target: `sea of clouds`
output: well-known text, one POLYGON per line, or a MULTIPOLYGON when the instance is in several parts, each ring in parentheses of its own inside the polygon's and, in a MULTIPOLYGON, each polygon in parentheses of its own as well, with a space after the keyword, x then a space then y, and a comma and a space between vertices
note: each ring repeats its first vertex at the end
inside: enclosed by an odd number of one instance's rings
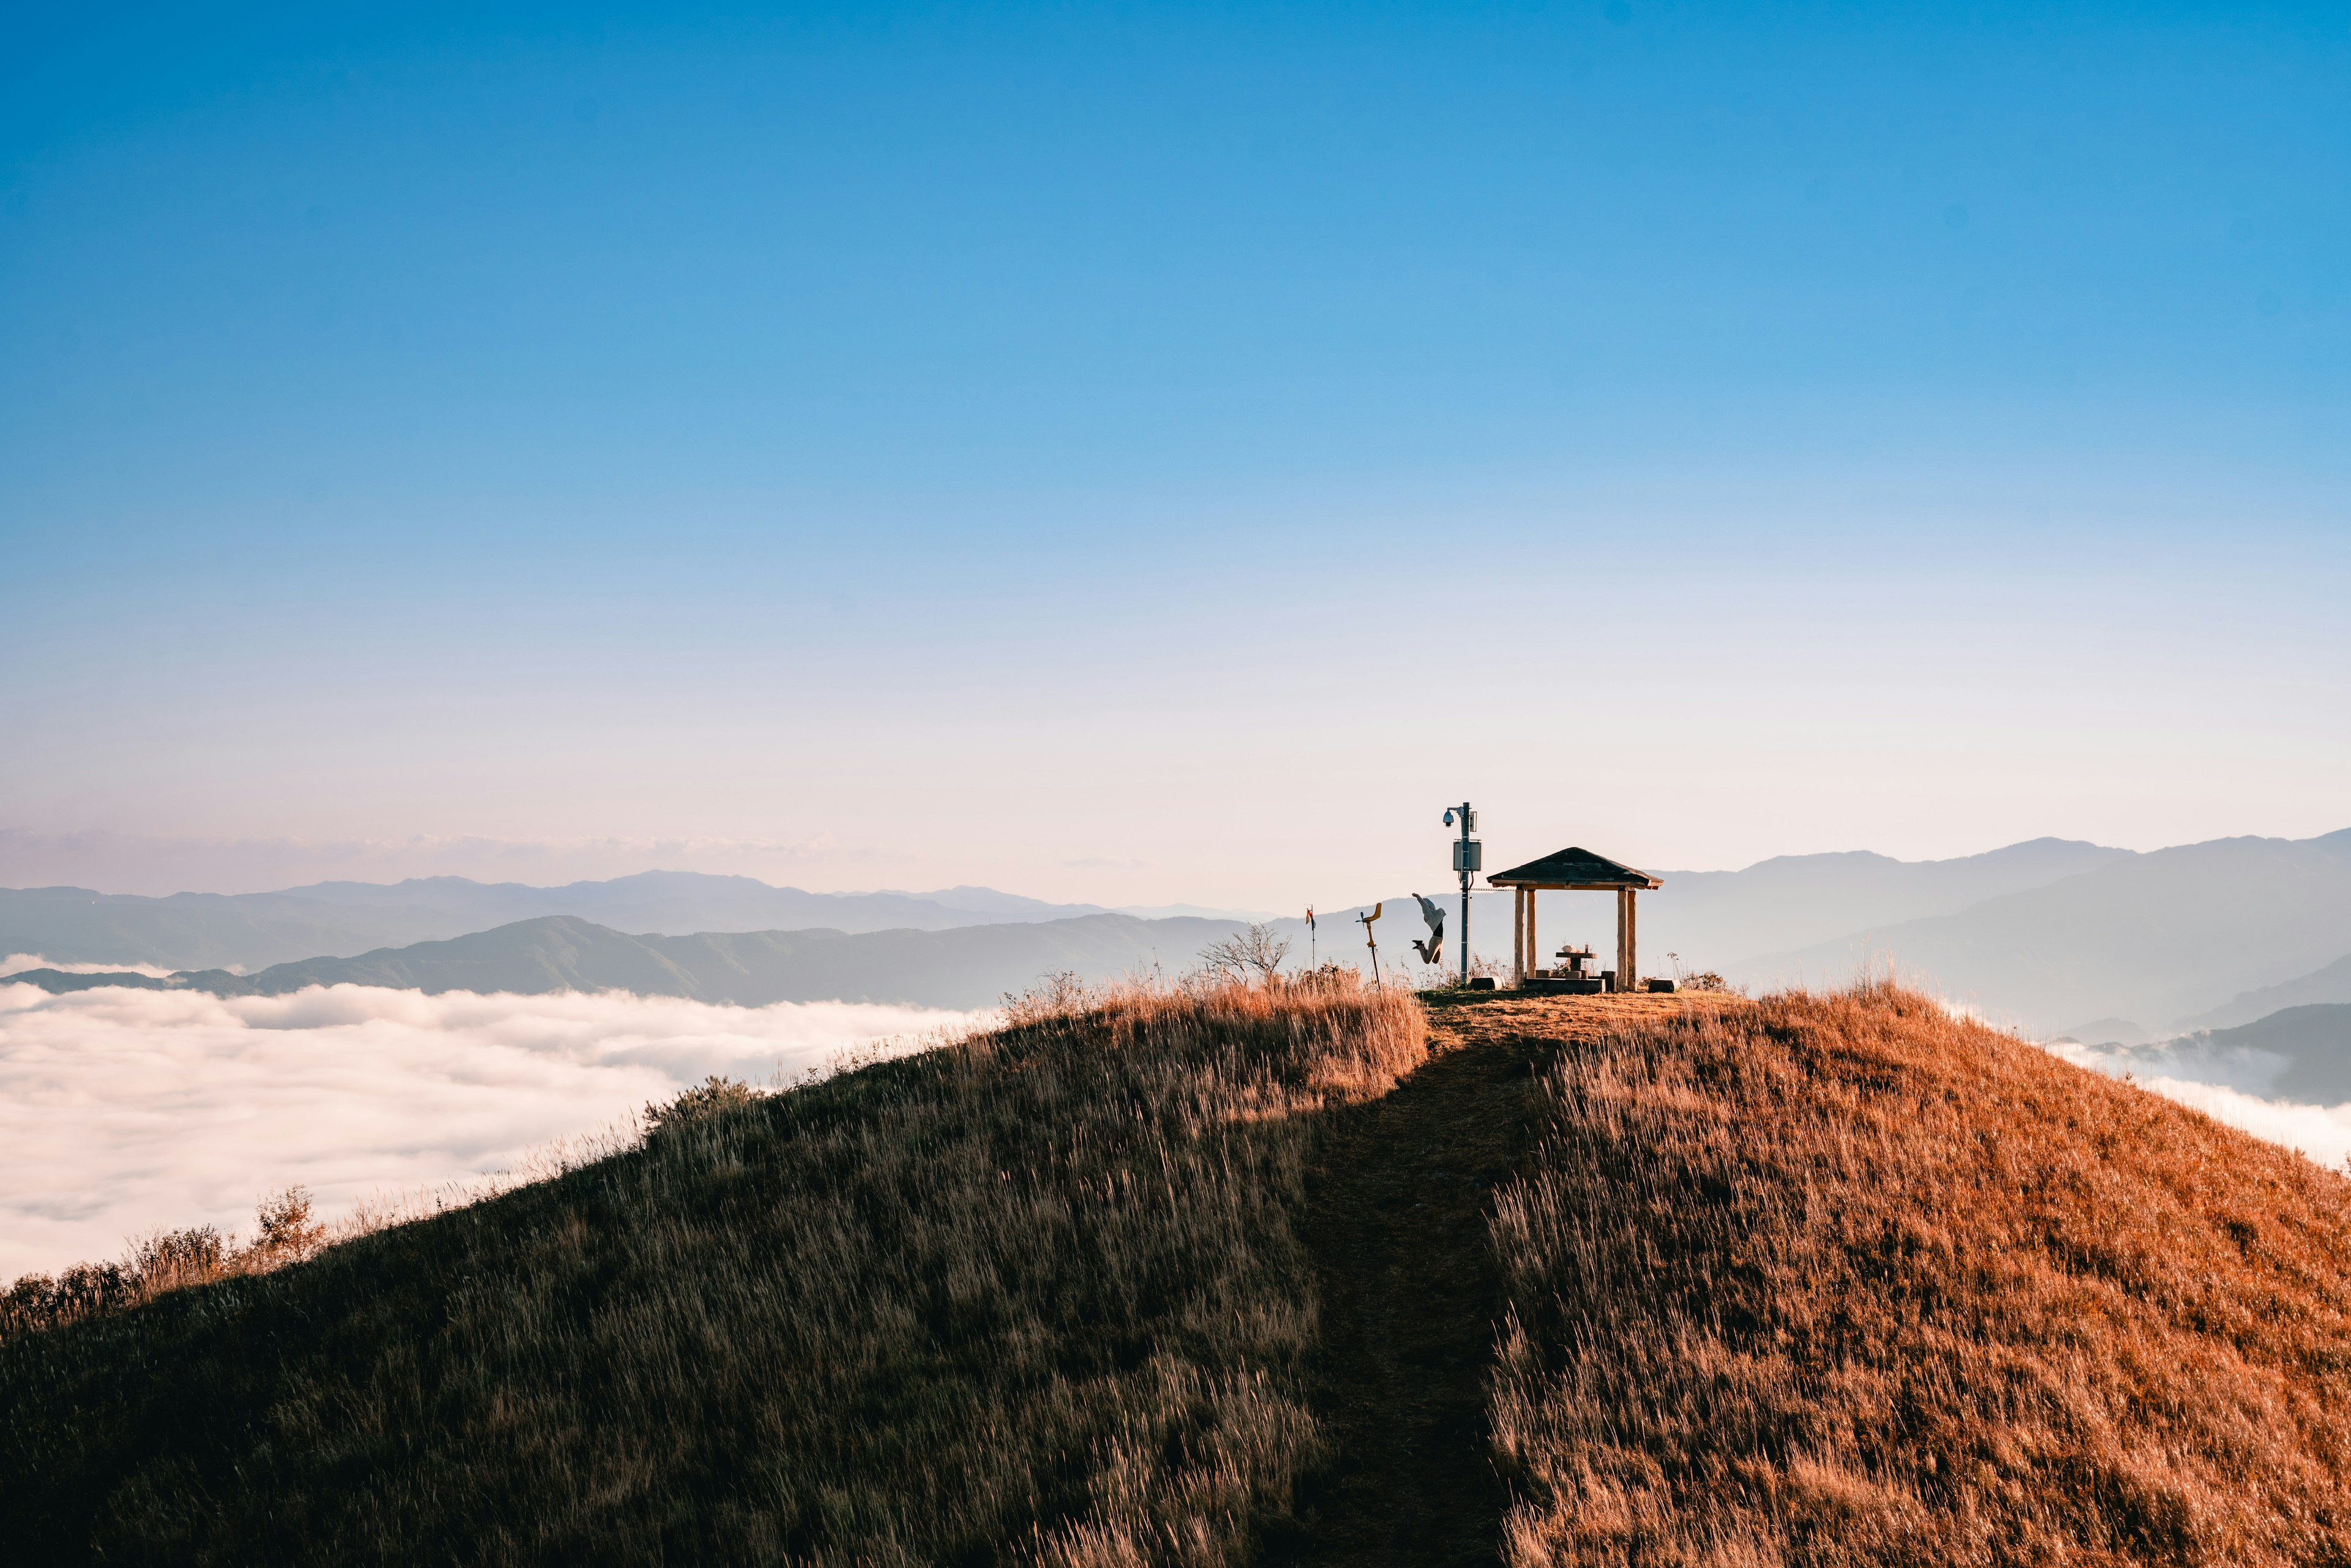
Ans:
POLYGON ((366 1207, 413 1207, 427 1191, 456 1192, 489 1175, 545 1168, 548 1148, 632 1135, 639 1112, 716 1072, 762 1083, 789 1082, 850 1054, 916 1048, 978 1023, 981 1016, 899 1006, 823 1002, 744 1008, 621 994, 442 995, 344 985, 266 998, 107 988, 62 996, 0 980, 0 1288, 20 1274, 121 1257, 128 1239, 155 1228, 204 1225, 250 1232, 256 1202, 295 1184, 308 1186, 330 1220, 366 1207))
POLYGON ((2129 1078, 2140 1086, 2259 1137, 2294 1148, 2318 1164, 2341 1169, 2351 1156, 2351 1103, 2325 1107, 2271 1098, 2265 1092, 2287 1065, 2286 1057, 2242 1049, 2218 1051, 2192 1037, 2145 1046, 2086 1046, 2065 1040, 2044 1045, 2044 1049, 2077 1064, 2114 1076, 2129 1078))
POLYGON ((114 963, 77 963, 54 961, 37 954, 11 954, 0 958, 0 977, 35 969, 53 969, 60 973, 79 974, 113 974, 134 973, 156 978, 167 978, 174 971, 152 964, 125 962, 114 963))

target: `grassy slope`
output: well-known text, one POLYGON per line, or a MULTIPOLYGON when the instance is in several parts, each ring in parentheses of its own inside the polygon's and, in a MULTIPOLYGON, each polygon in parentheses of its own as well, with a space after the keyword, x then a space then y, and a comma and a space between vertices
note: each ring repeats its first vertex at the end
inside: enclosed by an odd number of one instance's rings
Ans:
POLYGON ((1296 1234, 1312 1120, 1329 1103, 1384 1089, 1423 1051, 1420 1010, 1406 998, 1229 992, 1203 1002, 1149 997, 855 1073, 655 1137, 649 1148, 476 1207, 365 1239, 281 1272, 178 1292, 140 1310, 0 1346, 0 1534, 24 1560, 356 1563, 992 1563, 1216 1562, 1280 1522, 1317 1439, 1301 1381, 1316 1322, 1311 1263, 1296 1234))
POLYGON ((1890 991, 1833 998, 1489 998, 1432 1004, 1428 1062, 1413 1008, 1346 997, 1139 1001, 799 1091, 538 1189, 349 1246, 281 1274, 179 1293, 130 1315, 0 1346, 0 1534, 34 1558, 197 1561, 1171 1563, 2351 1563, 2349 1185, 2289 1155, 1890 991))
POLYGON ((1505 1530, 1510 1563, 2340 1563, 2351 1561, 2351 1185, 2298 1158, 2126 1085, 2094 1077, 1898 992, 1879 991, 1659 1018, 1560 1056, 1542 1080, 1547 1103, 1525 1176, 1501 1194, 1493 1229, 1514 1312, 1492 1387, 1497 1443, 1518 1498, 1505 1530))

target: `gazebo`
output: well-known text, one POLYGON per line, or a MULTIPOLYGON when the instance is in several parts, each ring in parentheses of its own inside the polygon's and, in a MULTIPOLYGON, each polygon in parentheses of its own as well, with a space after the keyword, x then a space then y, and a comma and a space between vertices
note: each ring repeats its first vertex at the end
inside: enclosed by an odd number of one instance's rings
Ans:
POLYGON ((1514 979, 1522 986, 1540 965, 1536 932, 1536 894, 1545 890, 1614 891, 1617 901, 1616 989, 1633 990, 1638 986, 1635 899, 1637 892, 1659 889, 1660 879, 1579 847, 1570 847, 1488 878, 1489 887, 1514 889, 1514 979))

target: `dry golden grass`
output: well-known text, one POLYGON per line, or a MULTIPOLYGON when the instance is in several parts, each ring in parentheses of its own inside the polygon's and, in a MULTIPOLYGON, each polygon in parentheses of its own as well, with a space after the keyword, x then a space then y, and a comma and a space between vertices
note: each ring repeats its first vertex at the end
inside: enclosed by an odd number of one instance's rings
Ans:
POLYGON ((1227 1563, 1280 1522, 1319 1441, 1301 1381, 1317 1327, 1314 1270, 1296 1231, 1317 1111, 1384 1090, 1423 1053, 1423 1018, 1410 997, 1330 986, 1155 989, 1032 998, 1003 1031, 743 1104, 715 1100, 665 1118, 643 1148, 470 1207, 340 1244, 298 1266, 204 1285, 0 1343, 0 1534, 19 1562, 390 1563, 1227 1563))
POLYGON ((1630 1023, 1562 1052, 1543 1080, 1548 1100, 1524 1176, 1498 1195, 1491 1230, 1511 1298, 1489 1398, 1496 1448, 1515 1497, 1502 1532, 1510 1564, 2351 1563, 2351 1183, 2130 1086, 2097 1078, 1894 988, 1866 986, 1846 996, 1779 996, 1630 1023))

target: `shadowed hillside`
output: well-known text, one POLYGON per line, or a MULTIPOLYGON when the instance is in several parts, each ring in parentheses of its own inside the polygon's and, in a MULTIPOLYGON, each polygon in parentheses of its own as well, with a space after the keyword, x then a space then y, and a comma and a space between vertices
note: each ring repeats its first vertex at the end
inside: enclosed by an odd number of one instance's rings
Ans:
POLYGON ((174 1292, 131 1312, 23 1334, 0 1347, 0 1534, 20 1561, 256 1563, 1236 1562, 1247 1542, 1288 1517, 1293 1476, 1320 1452, 1303 1382, 1317 1321, 1311 1261, 1298 1234, 1311 1117, 1327 1104, 1383 1091, 1422 1053, 1420 1011, 1407 996, 1330 989, 1129 995, 1082 1017, 1035 1016, 998 1035, 663 1125, 644 1148, 498 1200, 352 1242, 277 1272, 174 1292))
POLYGON ((1384 996, 1331 986, 1123 994, 1087 1012, 1032 1002, 1004 1032, 769 1098, 689 1097, 633 1152, 480 1206, 338 1246, 312 1260, 0 1342, 0 1533, 25 1561, 1203 1564, 2351 1563, 2351 1184, 2297 1157, 1886 988, 1832 997, 1643 997, 1384 996))

